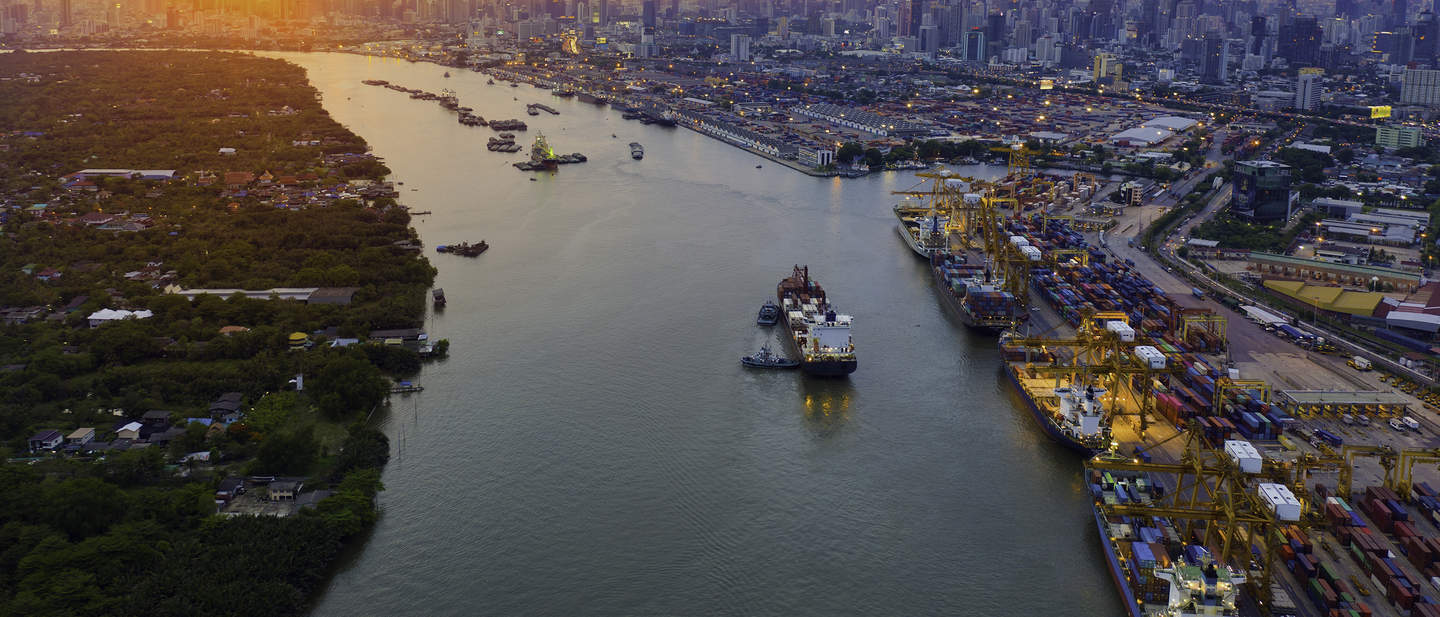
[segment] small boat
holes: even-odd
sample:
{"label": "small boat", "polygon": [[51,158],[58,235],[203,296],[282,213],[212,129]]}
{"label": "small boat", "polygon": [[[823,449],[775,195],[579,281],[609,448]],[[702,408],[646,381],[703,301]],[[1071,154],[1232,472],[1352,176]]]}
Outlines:
{"label": "small boat", "polygon": [[486,80],[488,85],[494,85],[494,83],[495,83],[493,79]]}
{"label": "small boat", "polygon": [[518,83],[513,83],[513,82],[509,85],[514,88],[518,88],[519,87]]}
{"label": "small boat", "polygon": [[759,325],[772,326],[779,322],[780,315],[780,310],[779,306],[768,299],[758,312],[757,323]]}
{"label": "small boat", "polygon": [[756,165],[756,169],[761,169],[762,167],[762,165]]}
{"label": "small boat", "polygon": [[756,355],[744,357],[741,359],[743,366],[754,368],[783,369],[791,369],[796,368],[801,364],[797,361],[778,356],[771,351],[768,345],[764,345]]}
{"label": "small boat", "polygon": [[617,136],[616,134],[612,133],[612,138],[616,138]]}

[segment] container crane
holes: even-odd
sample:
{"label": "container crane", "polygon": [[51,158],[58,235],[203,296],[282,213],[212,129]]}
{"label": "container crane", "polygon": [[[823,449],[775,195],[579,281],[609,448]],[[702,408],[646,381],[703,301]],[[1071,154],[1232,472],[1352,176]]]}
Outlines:
{"label": "container crane", "polygon": [[1263,568],[1258,577],[1247,577],[1245,584],[1249,595],[1266,612],[1271,601],[1272,575],[1279,560],[1280,540],[1279,527],[1288,523],[1305,529],[1311,526],[1304,515],[1297,521],[1282,521],[1257,494],[1257,482],[1288,483],[1289,472],[1282,463],[1264,459],[1258,472],[1243,472],[1234,460],[1206,445],[1199,423],[1192,420],[1185,433],[1186,445],[1179,463],[1148,463],[1133,459],[1100,455],[1084,464],[1087,470],[1123,470],[1175,475],[1176,487],[1149,503],[1095,504],[1108,516],[1165,517],[1185,522],[1185,538],[1193,537],[1194,521],[1208,521],[1201,540],[1205,545],[1221,545],[1220,558],[1230,558],[1234,564],[1248,564],[1252,559],[1249,546],[1258,543],[1263,547]]}

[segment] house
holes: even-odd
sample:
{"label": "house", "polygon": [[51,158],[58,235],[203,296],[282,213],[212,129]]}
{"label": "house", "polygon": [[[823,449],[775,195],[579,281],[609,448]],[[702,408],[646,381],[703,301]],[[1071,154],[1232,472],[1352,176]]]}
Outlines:
{"label": "house", "polygon": [[51,450],[57,447],[62,443],[64,439],[63,435],[60,431],[51,429],[39,432],[29,439],[29,447],[32,452],[37,452],[43,450]]}
{"label": "house", "polygon": [[237,413],[241,407],[241,403],[237,401],[218,400],[212,403],[209,407],[209,413],[213,416],[221,416],[228,413]]}
{"label": "house", "polygon": [[138,422],[132,421],[124,425],[117,430],[117,438],[121,440],[134,440],[140,438],[140,431],[145,426]]}
{"label": "house", "polygon": [[105,224],[115,220],[115,216],[100,212],[92,212],[79,217],[77,222],[86,226],[96,226]]}
{"label": "house", "polygon": [[97,328],[101,325],[110,321],[125,319],[146,319],[153,315],[152,311],[146,310],[136,311],[103,309],[90,315],[88,319],[91,328]]}
{"label": "house", "polygon": [[170,424],[171,411],[153,410],[142,415],[141,422],[142,424],[154,426],[162,426]]}
{"label": "house", "polygon": [[222,424],[227,427],[241,420],[241,414],[238,412],[228,412],[221,414],[219,419]]}
{"label": "house", "polygon": [[232,189],[241,189],[255,180],[255,173],[242,171],[240,172],[226,172],[224,175],[224,181],[227,188]]}
{"label": "house", "polygon": [[80,428],[71,433],[66,439],[69,444],[82,446],[93,441],[95,437],[95,428]]}
{"label": "house", "polygon": [[152,434],[148,439],[149,442],[162,445],[168,444],[172,441],[185,435],[186,429],[178,426],[169,428],[166,430]]}
{"label": "house", "polygon": [[268,499],[272,501],[294,501],[303,487],[303,483],[295,481],[278,481],[269,483],[268,490]]}
{"label": "house", "polygon": [[207,427],[211,427],[214,421],[213,419],[209,418],[186,418],[186,426],[193,424],[200,424]]}
{"label": "house", "polygon": [[223,506],[235,498],[245,493],[245,487],[243,478],[232,478],[223,479],[215,493],[215,501],[218,506]]}
{"label": "house", "polygon": [[236,148],[220,148],[218,152],[221,155],[228,156],[232,156],[236,155]]}
{"label": "house", "polygon": [[72,299],[70,302],[65,305],[64,309],[67,314],[76,311],[90,299],[87,295],[79,295]]}
{"label": "house", "polygon": [[45,282],[57,281],[62,277],[62,273],[58,270],[53,268],[46,268],[35,275],[35,280]]}

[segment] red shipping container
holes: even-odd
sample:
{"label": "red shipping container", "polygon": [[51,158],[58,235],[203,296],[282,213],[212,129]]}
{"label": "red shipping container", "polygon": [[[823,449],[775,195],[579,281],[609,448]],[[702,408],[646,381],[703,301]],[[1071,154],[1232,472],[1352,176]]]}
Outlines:
{"label": "red shipping container", "polygon": [[1295,559],[1296,555],[1292,547],[1288,546],[1281,546],[1278,552],[1283,562],[1284,561],[1290,561]]}
{"label": "red shipping container", "polygon": [[1402,609],[1409,610],[1415,605],[1415,594],[1407,588],[1397,585],[1396,594],[1396,602]]}

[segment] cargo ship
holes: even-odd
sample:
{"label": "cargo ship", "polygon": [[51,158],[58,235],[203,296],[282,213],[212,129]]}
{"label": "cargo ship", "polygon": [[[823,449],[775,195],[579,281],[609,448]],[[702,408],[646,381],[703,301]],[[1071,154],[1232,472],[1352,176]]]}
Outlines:
{"label": "cargo ship", "polygon": [[637,142],[631,142],[629,146],[631,150],[632,159],[642,159],[644,155],[644,150],[642,145]]}
{"label": "cargo ship", "polygon": [[1151,502],[1156,487],[1144,472],[1091,469],[1087,478],[1092,494],[1094,515],[1108,567],[1129,617],[1239,616],[1239,596],[1246,579],[1245,573],[1217,562],[1205,546],[1184,543],[1176,526],[1166,517],[1106,516],[1104,506]]}
{"label": "cargo ship", "polygon": [[996,334],[1013,327],[1017,322],[1028,318],[1028,314],[1018,315],[1018,304],[1014,295],[1003,290],[1004,280],[987,265],[968,264],[965,254],[936,253],[931,259],[934,283],[946,306],[968,327],[989,334]]}
{"label": "cargo ship", "polygon": [[1088,458],[1097,454],[1112,450],[1115,444],[1111,432],[1111,418],[1107,415],[1104,397],[1109,392],[1106,388],[1080,382],[1062,383],[1057,378],[1044,376],[1029,376],[1026,364],[1051,363],[1054,357],[1047,352],[1039,352],[1010,344],[1013,334],[1005,334],[1000,339],[1000,350],[1008,365],[1004,369],[1007,377],[1025,401],[1027,407],[1043,431],[1056,442]]}
{"label": "cargo ship", "polygon": [[605,104],[607,102],[604,98],[585,92],[576,92],[575,95],[577,99],[583,102],[601,105]]}
{"label": "cargo ship", "polygon": [[791,275],[777,285],[777,295],[782,311],[782,321],[789,334],[784,337],[803,370],[811,376],[836,377],[848,375],[857,369],[857,361],[850,331],[853,318],[849,315],[841,314],[829,303],[823,287],[809,278],[808,266],[795,265]]}
{"label": "cargo ship", "polygon": [[898,230],[910,249],[921,257],[928,259],[939,253],[948,250],[947,231],[946,226],[948,218],[931,208],[918,207],[911,202],[899,202],[893,210],[899,223]]}

